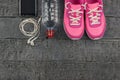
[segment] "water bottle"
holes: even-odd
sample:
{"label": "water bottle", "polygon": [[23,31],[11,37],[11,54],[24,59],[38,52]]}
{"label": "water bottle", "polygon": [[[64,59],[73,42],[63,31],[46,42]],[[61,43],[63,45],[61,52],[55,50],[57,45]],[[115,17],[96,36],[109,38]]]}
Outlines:
{"label": "water bottle", "polygon": [[58,2],[59,4],[58,0],[42,0],[42,22],[43,26],[47,29],[46,32],[47,37],[49,38],[53,38],[55,33],[55,28],[57,27],[58,19],[58,9],[59,11],[58,6]]}

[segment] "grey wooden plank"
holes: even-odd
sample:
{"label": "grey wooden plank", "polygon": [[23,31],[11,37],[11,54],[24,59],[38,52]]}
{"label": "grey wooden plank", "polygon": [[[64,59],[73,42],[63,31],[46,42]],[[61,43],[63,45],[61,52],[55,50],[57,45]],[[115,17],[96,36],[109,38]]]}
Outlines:
{"label": "grey wooden plank", "polygon": [[[0,37],[3,38],[18,38],[22,37],[21,33],[19,29],[19,25],[22,20],[22,18],[0,18],[1,19],[0,22],[0,31],[3,31],[1,32],[0,33]],[[24,37],[24,36],[23,35],[23,37]]]}
{"label": "grey wooden plank", "polygon": [[43,55],[43,59],[48,60],[48,59],[51,60],[51,59],[54,60],[77,60],[81,62],[87,62],[85,61],[90,62],[119,62],[119,56],[120,58],[119,54],[120,50],[119,43],[119,41],[114,41],[110,40],[112,41],[106,40],[95,41],[85,40],[78,41],[62,40],[48,40],[48,51],[49,49],[48,53],[44,53]]}
{"label": "grey wooden plank", "polygon": [[119,60],[120,54],[119,55],[120,49],[120,41],[106,40],[95,41],[85,40],[78,41],[62,40],[53,40],[55,39],[50,40],[46,40],[40,41],[41,40],[36,41],[36,46],[32,47],[26,44],[26,40],[15,40],[9,39],[11,40],[6,40],[2,39],[4,40],[0,40],[0,60],[24,60],[38,60],[42,61],[51,60],[77,60],[81,62],[120,62],[120,58]]}
{"label": "grey wooden plank", "polygon": [[40,62],[34,61],[0,61],[0,80],[45,80],[44,77],[44,63],[39,61]]}
{"label": "grey wooden plank", "polygon": [[3,16],[1,17],[6,16],[18,16],[18,10],[19,12],[18,4],[18,0],[0,0],[0,16]]}
{"label": "grey wooden plank", "polygon": [[[44,77],[45,73],[44,68],[45,63],[40,61],[24,61],[22,62],[16,62],[19,64],[17,65],[18,71],[18,75],[20,77],[19,80],[45,80],[45,75]],[[18,76],[15,77],[16,79],[17,77]]]}
{"label": "grey wooden plank", "polygon": [[120,17],[120,14],[119,16],[120,12],[120,0],[106,0],[108,1],[104,0],[103,0],[104,4],[104,7],[105,15],[108,16]]}
{"label": "grey wooden plank", "polygon": [[108,63],[100,63],[92,62],[94,63],[88,62],[82,63],[78,61],[70,61],[64,60],[60,61],[56,60],[54,61],[22,61],[0,61],[0,79],[3,80],[82,80],[80,79],[85,80],[119,80],[120,78],[119,76],[120,74],[119,70],[120,64],[119,62],[115,63],[116,62]]}
{"label": "grey wooden plank", "polygon": [[42,7],[41,6],[42,2],[41,4],[42,0],[38,0],[38,5],[37,3],[38,7],[38,16],[41,16]]}
{"label": "grey wooden plank", "polygon": [[0,55],[1,55],[0,59],[3,60],[29,60],[33,59],[38,60],[42,60],[43,59],[42,56],[44,53],[47,53],[46,48],[46,46],[47,42],[45,41],[41,43],[39,40],[37,44],[36,42],[36,46],[34,47],[31,46],[26,44],[27,40],[21,40],[17,41],[13,39],[14,40],[1,40],[0,43]]}
{"label": "grey wooden plank", "polygon": [[[46,80],[115,80],[113,79],[119,80],[119,68],[115,66],[119,66],[119,63],[115,64],[117,63],[81,63],[77,61],[49,61],[48,63],[47,61],[46,68]],[[117,70],[118,70],[118,72],[114,72]]]}
{"label": "grey wooden plank", "polygon": [[[29,38],[27,37],[26,37],[20,32],[19,27],[18,27],[20,23],[23,19],[24,18],[0,18],[0,39],[11,38],[16,38],[14,39],[23,38]],[[120,18],[108,17],[107,18],[107,29],[105,34],[104,39],[109,39],[113,38],[111,39],[120,38],[119,34],[120,36],[120,26],[119,28],[120,22]],[[58,39],[68,39],[64,31],[63,26],[62,24],[59,26],[58,27],[58,31],[57,29],[55,38]],[[46,34],[45,36],[46,31],[45,33],[45,29],[42,25],[41,27],[41,36],[39,36],[43,39],[45,39]],[[86,35],[85,34],[83,38],[86,39]],[[61,24],[62,22],[62,21],[61,19]],[[29,26],[28,27],[29,29]]]}
{"label": "grey wooden plank", "polygon": [[17,74],[16,66],[16,63],[14,62],[4,61],[0,61],[0,78],[1,80],[5,80],[10,79],[10,77],[14,78],[12,77],[16,78],[14,77],[17,76],[18,72]]}

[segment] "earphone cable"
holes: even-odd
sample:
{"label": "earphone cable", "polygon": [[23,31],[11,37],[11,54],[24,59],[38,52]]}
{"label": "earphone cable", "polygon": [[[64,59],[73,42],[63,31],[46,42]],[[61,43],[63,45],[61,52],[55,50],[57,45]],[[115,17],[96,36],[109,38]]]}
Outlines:
{"label": "earphone cable", "polygon": [[[22,21],[19,25],[20,31],[26,36],[30,37],[27,42],[29,44],[33,46],[34,46],[34,41],[39,37],[40,33],[40,29],[41,27],[40,26],[41,16],[38,20],[38,21],[33,18],[29,18]],[[30,23],[34,24],[34,30],[31,32],[25,31],[24,26],[25,28],[26,23],[27,24]]]}

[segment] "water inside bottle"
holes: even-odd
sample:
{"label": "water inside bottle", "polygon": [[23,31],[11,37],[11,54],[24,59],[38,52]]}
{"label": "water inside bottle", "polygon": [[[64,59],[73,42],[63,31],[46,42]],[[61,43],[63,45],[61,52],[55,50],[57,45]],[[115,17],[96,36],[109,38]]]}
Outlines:
{"label": "water inside bottle", "polygon": [[43,18],[42,23],[43,21],[44,26],[48,28],[49,29],[51,29],[55,27],[58,21],[58,10],[57,3],[58,5],[57,0],[43,0],[42,6],[43,4],[42,8],[43,6],[42,10],[43,9],[42,13],[43,12],[42,14]]}

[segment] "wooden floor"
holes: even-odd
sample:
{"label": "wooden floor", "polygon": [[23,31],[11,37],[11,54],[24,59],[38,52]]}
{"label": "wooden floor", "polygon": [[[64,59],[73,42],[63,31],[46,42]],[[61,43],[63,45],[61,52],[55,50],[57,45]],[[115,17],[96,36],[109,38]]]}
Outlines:
{"label": "wooden floor", "polygon": [[[23,19],[24,18],[19,15],[19,7],[18,5],[20,1],[18,0],[0,0],[0,80],[120,80],[120,0],[104,0],[104,5],[105,13],[107,21],[107,30],[105,34],[104,38],[98,41],[93,41],[88,38],[86,33],[82,39],[83,40],[76,41],[72,41],[68,39],[64,32],[62,24],[63,20],[62,18],[63,16],[63,1],[61,0],[61,16],[60,14],[61,20],[61,24],[58,28],[56,35],[54,39],[46,39],[44,34],[44,28],[42,27],[41,31],[41,35],[39,39],[36,42],[34,47],[32,47],[26,44],[27,39],[19,30],[18,26],[19,24]],[[40,7],[39,9],[39,13],[41,11]],[[39,5],[40,3],[41,0],[39,0]]]}

